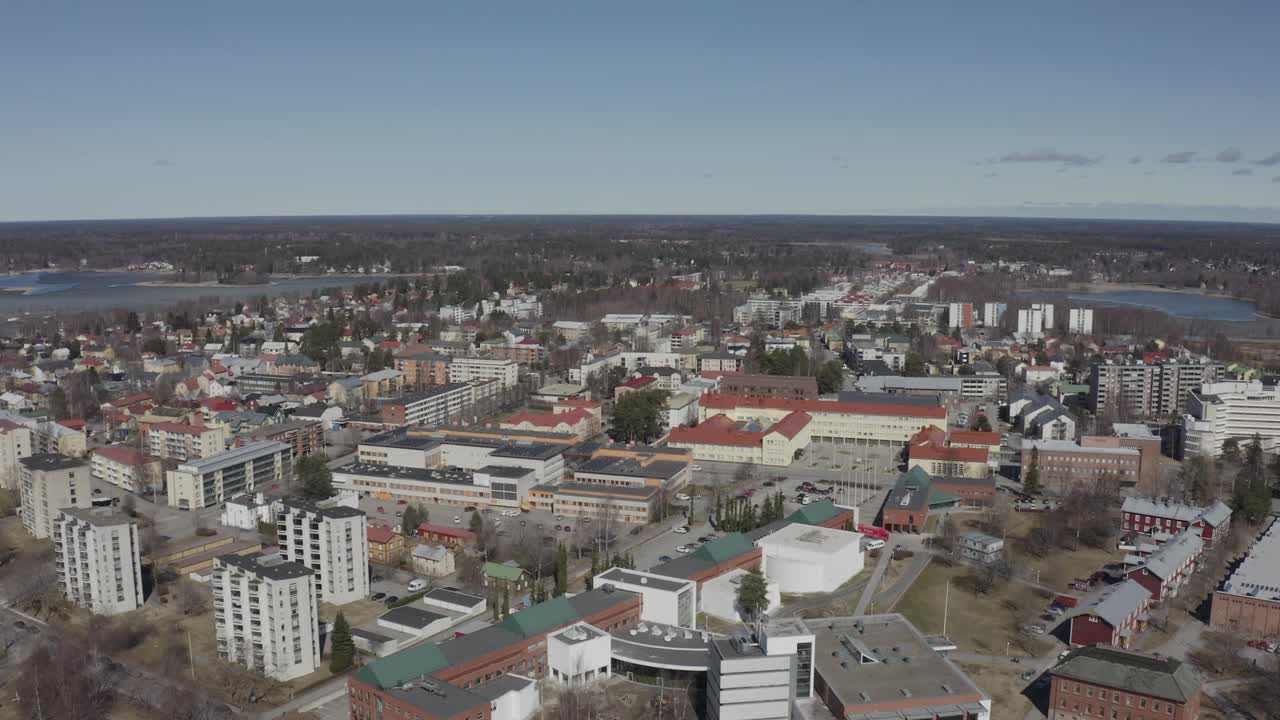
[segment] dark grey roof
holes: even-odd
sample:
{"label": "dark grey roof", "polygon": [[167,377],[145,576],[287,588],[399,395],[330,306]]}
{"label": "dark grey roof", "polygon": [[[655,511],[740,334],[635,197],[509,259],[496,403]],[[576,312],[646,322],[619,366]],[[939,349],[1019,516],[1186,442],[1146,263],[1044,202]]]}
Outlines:
{"label": "dark grey roof", "polygon": [[79,468],[89,466],[84,461],[57,453],[39,453],[18,460],[30,470],[43,472]]}
{"label": "dark grey roof", "polygon": [[456,665],[472,661],[497,649],[510,646],[521,641],[521,636],[499,625],[492,625],[483,629],[441,642],[438,647],[448,662]]}
{"label": "dark grey roof", "polygon": [[342,505],[322,506],[313,501],[301,498],[287,498],[281,501],[284,506],[330,518],[346,518],[364,516],[367,514],[358,508],[354,508]]}
{"label": "dark grey roof", "polygon": [[222,564],[234,566],[256,575],[273,580],[283,580],[304,577],[312,575],[313,571],[300,563],[282,560],[279,555],[271,555],[263,553],[256,553],[251,555],[243,555],[229,554],[217,558]]}
{"label": "dark grey roof", "polygon": [[428,592],[424,597],[433,599],[446,603],[467,606],[473,606],[485,600],[485,598],[457,591],[453,591],[443,588],[435,588]]}
{"label": "dark grey roof", "polygon": [[469,713],[479,708],[488,709],[490,703],[489,699],[462,688],[434,679],[412,681],[394,689],[387,689],[387,693],[413,707],[429,709],[434,717],[452,717]]}
{"label": "dark grey roof", "polygon": [[[353,627],[349,629],[353,636],[359,637],[377,643],[387,642],[395,639],[393,636],[376,632],[375,631],[359,627]],[[405,637],[401,633],[399,637]]]}
{"label": "dark grey roof", "polygon": [[513,479],[517,479],[522,478],[533,473],[533,469],[520,467],[491,465],[487,465],[478,469],[476,472],[487,474],[502,478]]}
{"label": "dark grey roof", "polygon": [[1170,657],[1155,657],[1107,646],[1094,646],[1074,650],[1062,661],[1050,671],[1052,675],[1069,678],[1103,686],[1184,703],[1197,694],[1202,682],[1192,666]]}
{"label": "dark grey roof", "polygon": [[892,393],[863,392],[859,391],[840,391],[838,395],[839,402],[866,403],[884,403],[917,407],[926,407],[933,408],[940,407],[942,403],[939,397],[935,395],[908,395]]}
{"label": "dark grey roof", "polygon": [[510,692],[521,690],[534,683],[533,679],[504,673],[491,680],[471,689],[473,693],[492,701]]}
{"label": "dark grey roof", "polygon": [[659,491],[656,487],[646,486],[633,487],[610,485],[598,483],[565,481],[555,485],[544,485],[536,486],[540,489],[567,495],[585,494],[596,495],[603,493],[622,496],[630,496],[640,500],[650,497]]}
{"label": "dark grey roof", "polygon": [[446,616],[416,607],[406,605],[391,609],[379,616],[378,621],[384,620],[390,623],[423,629],[432,623],[445,618]]}
{"label": "dark grey roof", "polygon": [[637,460],[633,458],[602,456],[588,460],[577,467],[577,472],[598,474],[615,475],[638,478],[658,478],[666,480],[675,476],[686,468],[687,464],[682,462],[658,460],[643,465]]}
{"label": "dark grey roof", "polygon": [[712,562],[690,555],[673,558],[670,562],[663,563],[651,568],[650,572],[670,577],[689,578],[712,567]]}

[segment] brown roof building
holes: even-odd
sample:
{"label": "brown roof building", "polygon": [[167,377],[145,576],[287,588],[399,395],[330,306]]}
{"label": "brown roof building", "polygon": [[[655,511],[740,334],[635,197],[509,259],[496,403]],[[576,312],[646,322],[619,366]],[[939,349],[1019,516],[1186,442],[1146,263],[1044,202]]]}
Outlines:
{"label": "brown roof building", "polygon": [[756,374],[733,374],[724,376],[721,380],[720,393],[756,397],[810,400],[816,400],[819,395],[816,379],[812,377],[794,377]]}

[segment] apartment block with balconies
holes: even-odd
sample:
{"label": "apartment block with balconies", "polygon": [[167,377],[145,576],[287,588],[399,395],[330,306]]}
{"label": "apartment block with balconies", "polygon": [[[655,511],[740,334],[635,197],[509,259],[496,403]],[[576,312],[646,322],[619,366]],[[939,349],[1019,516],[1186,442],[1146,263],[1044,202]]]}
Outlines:
{"label": "apartment block with balconies", "polygon": [[366,598],[369,593],[368,544],[368,527],[366,514],[359,509],[338,505],[330,505],[292,498],[282,501],[276,516],[278,545],[283,559],[301,564],[313,571],[315,589],[318,600],[339,605]]}
{"label": "apartment block with balconies", "polygon": [[109,507],[63,508],[53,522],[52,536],[55,550],[55,563],[61,588],[70,602],[100,615],[114,615],[138,609],[144,603],[137,524],[125,514]]}
{"label": "apartment block with balconies", "polygon": [[228,555],[214,560],[210,584],[212,590],[217,651],[223,660],[244,666],[280,681],[286,681],[309,674],[319,668],[320,653],[318,603],[313,587],[313,571],[299,563],[286,561],[278,555],[255,554],[246,556]]}

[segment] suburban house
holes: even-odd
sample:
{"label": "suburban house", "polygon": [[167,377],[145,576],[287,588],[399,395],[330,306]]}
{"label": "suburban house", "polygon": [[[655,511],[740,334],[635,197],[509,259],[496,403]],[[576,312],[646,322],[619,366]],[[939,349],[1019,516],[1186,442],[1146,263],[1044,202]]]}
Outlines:
{"label": "suburban house", "polygon": [[415,573],[435,577],[442,577],[453,573],[455,569],[455,555],[450,549],[441,545],[420,544],[414,547],[412,555],[413,569]]}
{"label": "suburban house", "polygon": [[1230,529],[1231,508],[1220,500],[1208,507],[1200,507],[1179,503],[1167,498],[1126,497],[1122,506],[1121,529],[1156,536],[1164,534],[1175,535],[1190,527],[1196,529],[1206,546],[1212,546],[1216,538],[1226,534]]}
{"label": "suburban house", "polygon": [[393,528],[381,525],[369,525],[367,531],[369,562],[381,564],[395,564],[404,558],[405,540],[401,533],[395,532]]}
{"label": "suburban house", "polygon": [[527,588],[529,583],[529,574],[517,565],[491,562],[486,562],[482,569],[482,583],[485,588],[508,589],[515,591],[521,591]]}

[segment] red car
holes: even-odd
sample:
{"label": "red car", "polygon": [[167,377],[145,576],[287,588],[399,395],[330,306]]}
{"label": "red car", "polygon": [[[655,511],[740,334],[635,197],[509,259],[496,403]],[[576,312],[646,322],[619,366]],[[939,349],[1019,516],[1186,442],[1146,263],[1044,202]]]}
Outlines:
{"label": "red car", "polygon": [[745,497],[751,497],[755,494],[753,489],[748,489],[743,492],[742,496]]}
{"label": "red car", "polygon": [[380,506],[377,509],[377,511],[381,513],[385,513],[386,511],[384,507]]}
{"label": "red car", "polygon": [[398,506],[399,505],[404,505],[408,504],[407,498],[406,500],[402,498],[397,501]]}

